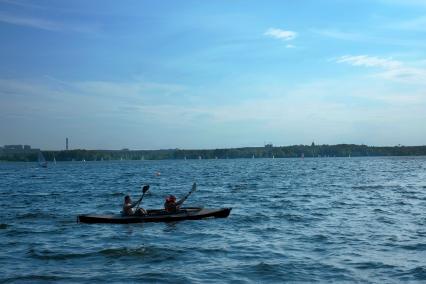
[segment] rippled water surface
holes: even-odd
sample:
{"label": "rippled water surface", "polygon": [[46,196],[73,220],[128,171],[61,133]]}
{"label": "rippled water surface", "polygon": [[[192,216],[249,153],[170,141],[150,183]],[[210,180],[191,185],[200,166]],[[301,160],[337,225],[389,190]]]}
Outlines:
{"label": "rippled water surface", "polygon": [[[393,158],[350,158],[205,160],[165,161],[79,162],[50,164],[46,170],[31,163],[0,163],[0,282],[32,283],[37,282],[163,282],[184,283],[316,281],[327,282],[426,282],[426,157],[397,157]],[[158,208],[162,206],[164,196],[171,193],[181,196],[189,190],[193,181],[197,181],[199,190],[187,200],[187,205],[201,205],[205,207],[234,207],[228,219],[212,219],[166,223],[119,225],[76,223],[76,215],[86,213],[111,213],[119,211],[124,195],[129,193],[136,199],[140,194],[140,186],[146,183],[152,185],[142,204],[146,208]]]}

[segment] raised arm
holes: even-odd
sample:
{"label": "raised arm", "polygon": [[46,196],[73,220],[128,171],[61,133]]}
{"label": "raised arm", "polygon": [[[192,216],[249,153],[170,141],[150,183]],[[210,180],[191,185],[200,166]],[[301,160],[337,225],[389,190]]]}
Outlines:
{"label": "raised arm", "polygon": [[175,204],[179,207],[180,207],[193,192],[196,191],[197,187],[196,188],[196,184],[194,181],[192,188],[187,194],[186,196],[185,196]]}

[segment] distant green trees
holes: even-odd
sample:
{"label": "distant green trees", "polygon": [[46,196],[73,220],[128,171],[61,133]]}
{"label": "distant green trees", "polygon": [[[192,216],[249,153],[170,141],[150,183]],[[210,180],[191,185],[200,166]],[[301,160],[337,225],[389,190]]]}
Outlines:
{"label": "distant green trees", "polygon": [[[55,158],[58,161],[74,161],[127,160],[143,160],[186,159],[217,159],[251,158],[254,156],[256,158],[291,158],[304,156],[305,158],[314,157],[346,157],[350,156],[354,157],[363,156],[413,156],[426,155],[426,146],[405,146],[383,147],[375,147],[364,145],[347,144],[329,145],[316,145],[313,143],[310,145],[298,145],[275,147],[270,144],[264,147],[253,147],[205,150],[186,150],[178,149],[156,150],[88,150],[82,149],[63,151],[42,151],[47,161],[51,161]],[[0,161],[37,161],[37,153],[8,153],[0,152]]]}

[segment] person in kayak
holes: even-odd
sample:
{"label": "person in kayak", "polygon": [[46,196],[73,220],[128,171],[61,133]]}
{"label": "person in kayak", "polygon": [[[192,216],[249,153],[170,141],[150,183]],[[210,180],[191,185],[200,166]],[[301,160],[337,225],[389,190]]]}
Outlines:
{"label": "person in kayak", "polygon": [[176,213],[180,208],[180,203],[179,205],[176,201],[176,197],[173,195],[168,195],[166,198],[164,205],[164,208],[166,212],[171,213]]}
{"label": "person in kayak", "polygon": [[196,191],[196,184],[194,181],[192,188],[182,199],[177,202],[176,201],[176,197],[173,195],[169,195],[167,196],[164,204],[164,208],[166,212],[171,213],[177,213],[180,209],[182,205],[191,194],[195,191]]}
{"label": "person in kayak", "polygon": [[136,210],[133,208],[138,205],[142,199],[142,196],[138,201],[134,202],[133,203],[129,195],[126,195],[124,199],[123,207],[123,211],[124,215],[130,216],[134,215],[138,216],[142,216],[147,214],[146,210],[142,208],[139,208]]}

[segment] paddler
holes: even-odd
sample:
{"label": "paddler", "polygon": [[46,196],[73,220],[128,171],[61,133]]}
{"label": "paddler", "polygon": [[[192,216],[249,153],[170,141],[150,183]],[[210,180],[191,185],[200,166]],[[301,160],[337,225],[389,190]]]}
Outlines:
{"label": "paddler", "polygon": [[142,216],[147,214],[146,210],[142,208],[139,208],[136,210],[133,208],[139,204],[142,199],[143,195],[138,201],[134,202],[133,203],[129,195],[126,195],[124,199],[123,207],[123,211],[124,215],[130,216],[134,215],[138,216]]}
{"label": "paddler", "polygon": [[176,197],[173,195],[169,195],[167,196],[164,204],[164,208],[166,212],[171,213],[177,213],[180,209],[182,205],[186,200],[196,189],[196,184],[194,181],[192,188],[187,194],[187,195],[177,202],[176,201]]}
{"label": "paddler", "polygon": [[173,195],[168,195],[166,198],[164,205],[164,208],[166,212],[171,213],[176,213],[180,208],[180,203],[179,205],[176,201],[176,197]]}

